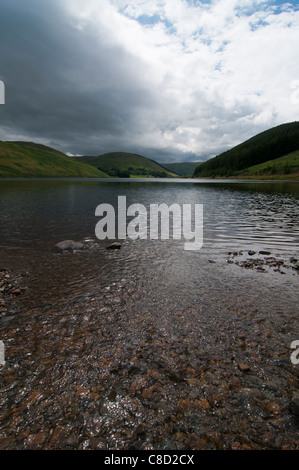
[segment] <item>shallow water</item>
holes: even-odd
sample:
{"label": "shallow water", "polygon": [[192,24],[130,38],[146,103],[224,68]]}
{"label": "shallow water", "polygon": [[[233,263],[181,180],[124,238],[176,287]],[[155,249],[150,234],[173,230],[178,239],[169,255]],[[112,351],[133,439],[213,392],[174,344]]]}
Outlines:
{"label": "shallow water", "polygon": [[[6,362],[1,371],[2,379],[0,447],[7,449],[137,449],[164,449],[299,448],[298,422],[288,410],[292,394],[298,390],[299,369],[290,362],[290,343],[299,337],[298,318],[298,271],[290,260],[298,256],[299,217],[298,213],[299,183],[186,182],[174,183],[168,180],[166,185],[161,182],[0,181],[0,235],[1,267],[7,269],[11,276],[4,286],[18,276],[18,285],[25,289],[18,295],[6,295],[6,310],[1,320],[1,338],[5,344]],[[106,251],[107,241],[97,241],[82,252],[59,254],[51,250],[56,242],[66,239],[95,238],[95,207],[103,202],[117,206],[117,195],[127,196],[127,204],[179,203],[204,204],[204,245],[200,251],[184,251],[184,240],[123,240],[121,250]],[[241,260],[263,261],[263,266],[244,267]],[[244,374],[237,369],[240,363],[249,364],[250,372]],[[266,264],[269,257],[284,261],[284,265]]]}

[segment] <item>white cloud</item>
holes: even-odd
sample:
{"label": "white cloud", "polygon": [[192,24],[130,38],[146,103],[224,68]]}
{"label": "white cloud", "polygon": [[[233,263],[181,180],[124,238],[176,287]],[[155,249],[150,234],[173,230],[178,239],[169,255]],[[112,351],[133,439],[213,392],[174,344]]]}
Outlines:
{"label": "white cloud", "polygon": [[[118,38],[128,50],[133,51],[148,65],[149,83],[156,87],[161,99],[159,112],[161,116],[161,123],[168,124],[167,114],[172,116],[172,121],[177,121],[177,128],[168,131],[166,140],[176,142],[179,147],[194,152],[200,150],[201,142],[194,139],[193,133],[186,130],[183,135],[178,130],[187,123],[186,129],[200,128],[204,120],[216,116],[220,108],[227,113],[227,119],[231,120],[235,112],[228,140],[234,136],[236,143],[244,137],[238,134],[238,120],[241,124],[239,130],[246,136],[266,127],[298,118],[298,110],[291,102],[290,85],[299,75],[297,43],[299,43],[299,12],[291,10],[289,4],[285,5],[284,11],[275,14],[276,7],[269,0],[265,9],[265,2],[248,0],[241,3],[236,0],[215,0],[209,4],[198,2],[189,3],[182,0],[148,1],[139,0],[131,3],[119,1],[111,3],[126,15],[122,16],[123,26]],[[143,15],[159,17],[173,26],[171,32],[163,22],[144,28],[137,20]],[[211,152],[216,142],[205,142],[206,147],[210,147]],[[127,15],[134,20],[136,24],[128,22]],[[247,119],[248,129],[244,129],[244,123]],[[220,130],[223,115],[219,121]]]}

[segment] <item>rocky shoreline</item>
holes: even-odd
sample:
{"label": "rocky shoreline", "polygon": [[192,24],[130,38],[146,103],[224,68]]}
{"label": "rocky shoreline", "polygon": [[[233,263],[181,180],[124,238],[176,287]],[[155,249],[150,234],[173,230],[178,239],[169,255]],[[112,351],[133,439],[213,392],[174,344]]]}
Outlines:
{"label": "rocky shoreline", "polygon": [[248,269],[253,269],[259,272],[266,272],[272,269],[274,272],[278,272],[285,275],[286,271],[284,270],[292,270],[298,274],[299,274],[299,259],[293,256],[288,259],[284,259],[278,258],[272,255],[270,251],[266,251],[262,250],[257,252],[252,250],[246,251],[242,251],[228,252],[227,262]]}
{"label": "rocky shoreline", "polygon": [[[172,271],[173,262],[165,263],[163,256],[154,258],[166,271],[155,279],[156,267],[139,253],[134,275],[122,260],[130,260],[134,255],[130,246],[108,250],[104,267],[95,267],[94,289],[84,294],[82,280],[77,284],[70,280],[64,299],[49,298],[51,279],[59,274],[59,265],[67,272],[72,268],[77,278],[86,256],[90,265],[100,253],[104,258],[107,247],[88,241],[89,249],[60,250],[73,256],[46,256],[38,261],[39,270],[35,274],[38,284],[42,272],[46,273],[44,298],[33,290],[32,273],[0,270],[0,313],[5,321],[1,335],[7,347],[7,364],[1,369],[3,395],[1,405],[0,449],[44,449],[204,450],[299,449],[299,418],[298,413],[299,367],[291,364],[289,345],[296,332],[296,312],[279,303],[280,293],[270,294],[278,314],[272,315],[270,307],[260,294],[267,284],[248,281],[231,295],[231,287],[241,278],[229,271],[230,280],[225,281],[224,275],[233,263],[247,270],[281,273],[285,270],[297,276],[298,262],[295,256],[283,261],[270,253],[237,251],[229,253],[223,268],[216,263],[203,263],[194,289],[182,280],[180,274]],[[107,277],[107,261],[121,260],[117,270]],[[172,288],[169,282],[171,272],[174,279],[172,297],[164,294]],[[196,263],[190,256],[189,261],[193,274]],[[148,275],[141,269],[142,263],[148,266]],[[33,292],[37,297],[33,303]]]}

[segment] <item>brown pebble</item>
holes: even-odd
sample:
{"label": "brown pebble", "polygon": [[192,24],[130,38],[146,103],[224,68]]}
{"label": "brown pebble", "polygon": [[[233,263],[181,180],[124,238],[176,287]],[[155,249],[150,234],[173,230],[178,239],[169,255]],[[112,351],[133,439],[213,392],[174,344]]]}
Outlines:
{"label": "brown pebble", "polygon": [[21,290],[19,289],[14,289],[12,292],[13,295],[20,295],[21,294]]}
{"label": "brown pebble", "polygon": [[46,433],[44,432],[39,432],[41,433],[29,435],[25,442],[25,446],[28,448],[33,448],[31,449],[39,448],[42,446],[45,441],[47,437]]}
{"label": "brown pebble", "polygon": [[204,408],[205,409],[209,409],[210,407],[210,406],[209,402],[205,399],[201,398],[202,399],[199,399],[195,401],[196,405],[198,405]]}
{"label": "brown pebble", "polygon": [[41,391],[37,390],[34,390],[31,394],[29,398],[22,404],[21,409],[29,408],[30,406],[34,404],[39,400],[41,399],[43,395]]}
{"label": "brown pebble", "polygon": [[250,366],[247,364],[242,363],[238,364],[238,367],[241,372],[246,372],[250,371]]}
{"label": "brown pebble", "polygon": [[187,381],[189,385],[194,386],[199,386],[200,384],[200,380],[199,380],[195,378],[188,378]]}
{"label": "brown pebble", "polygon": [[100,395],[99,394],[94,392],[95,393],[90,393],[89,395],[89,399],[90,398],[94,400],[98,400],[100,397]]}
{"label": "brown pebble", "polygon": [[59,439],[60,434],[62,433],[64,429],[62,425],[57,425],[52,431],[51,429],[50,445],[54,445],[55,446]]}
{"label": "brown pebble", "polygon": [[148,399],[152,396],[152,392],[153,393],[151,389],[144,389],[142,392],[142,398],[147,399]]}
{"label": "brown pebble", "polygon": [[272,413],[270,414],[276,415],[276,416],[281,414],[281,409],[279,404],[277,403],[272,403],[268,402],[266,405],[266,408],[267,412]]}
{"label": "brown pebble", "polygon": [[85,396],[89,394],[90,392],[90,390],[88,388],[84,387],[79,387],[75,393],[75,397],[80,396]]}
{"label": "brown pebble", "polygon": [[189,400],[180,399],[177,404],[177,410],[181,410],[192,406],[192,402]]}

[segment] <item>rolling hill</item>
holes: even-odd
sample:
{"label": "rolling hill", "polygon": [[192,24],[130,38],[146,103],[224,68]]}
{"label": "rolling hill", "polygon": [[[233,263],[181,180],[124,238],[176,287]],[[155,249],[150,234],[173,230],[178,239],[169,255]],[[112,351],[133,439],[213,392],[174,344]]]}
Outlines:
{"label": "rolling hill", "polygon": [[30,142],[6,142],[0,141],[0,177],[109,177],[105,173],[95,168],[80,162],[77,162],[63,153],[49,147],[43,145]]}
{"label": "rolling hill", "polygon": [[121,152],[113,152],[97,156],[93,156],[75,157],[76,161],[91,165],[103,171],[113,177],[175,177],[179,176],[151,159],[136,154]]}
{"label": "rolling hill", "polygon": [[[197,166],[193,175],[195,177],[221,177],[240,176],[250,174],[253,176],[255,171],[257,172],[255,176],[258,178],[272,175],[273,165],[268,165],[268,170],[265,170],[261,175],[258,168],[252,169],[252,168],[283,157],[285,161],[289,158],[288,155],[299,150],[299,122],[293,122],[274,127],[259,134],[229,150]],[[287,167],[283,164],[276,165],[277,172],[280,176],[287,175],[289,179],[294,174],[298,173],[298,166],[295,159],[290,159]],[[283,172],[287,169],[287,174]]]}

